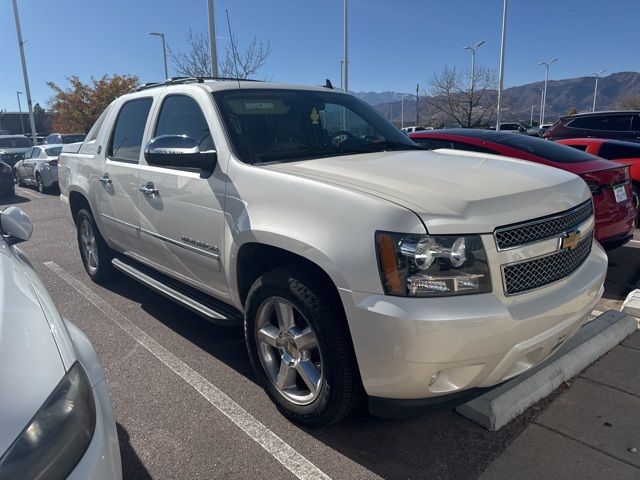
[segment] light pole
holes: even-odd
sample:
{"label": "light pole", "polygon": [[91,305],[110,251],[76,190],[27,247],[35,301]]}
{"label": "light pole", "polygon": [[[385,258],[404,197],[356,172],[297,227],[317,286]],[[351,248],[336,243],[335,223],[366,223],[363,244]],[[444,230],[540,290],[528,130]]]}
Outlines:
{"label": "light pole", "polygon": [[402,94],[401,99],[401,128],[404,128],[404,100],[405,96],[415,96],[412,94]]}
{"label": "light pole", "polygon": [[154,32],[150,32],[149,35],[161,37],[162,41],[163,57],[164,61],[164,65],[165,79],[169,78],[168,74],[167,63],[166,47],[165,42],[165,37],[164,33]]}
{"label": "light pole", "polygon": [[341,60],[340,63],[340,82],[341,90],[343,90],[344,92],[343,77],[343,70],[344,60]]}
{"label": "light pole", "polygon": [[533,117],[535,105],[532,105],[531,108],[530,125],[533,126]]}
{"label": "light pole", "polygon": [[343,24],[344,32],[344,46],[343,69],[343,78],[344,86],[343,90],[348,93],[348,29],[348,0],[344,0],[344,26]]}
{"label": "light pole", "polygon": [[543,123],[542,118],[542,111],[544,96],[544,91],[541,87],[541,89],[539,89],[540,95],[540,103],[539,122],[539,126],[542,126]]}
{"label": "light pole", "polygon": [[20,95],[23,93],[19,91],[16,91],[18,103],[20,120],[21,126],[21,130],[23,135],[25,134],[24,125],[22,115],[21,105],[20,100]]}
{"label": "light pole", "polygon": [[471,89],[473,93],[475,82],[475,73],[476,53],[477,49],[482,46],[485,42],[486,41],[482,40],[474,45],[475,46],[466,46],[465,45],[464,50],[470,50],[472,53],[472,57],[471,80]]}
{"label": "light pole", "polygon": [[22,65],[28,109],[29,113],[31,130],[33,145],[37,145],[37,141],[35,123],[33,112],[32,103],[29,85],[26,61],[24,51],[24,43],[22,37],[17,4],[16,0],[13,0],[13,7],[17,34]]}
{"label": "light pole", "polygon": [[559,59],[558,58],[548,61],[544,62],[540,62],[539,65],[545,65],[545,77],[543,97],[541,113],[541,123],[544,123],[546,110],[546,104],[547,86],[549,73],[549,69],[550,65],[557,61]]}
{"label": "light pole", "polygon": [[500,61],[499,78],[499,83],[497,103],[496,126],[496,130],[499,131],[500,129],[502,109],[502,96],[504,84],[504,70],[506,34],[506,27],[508,8],[508,0],[504,0],[503,7],[502,32],[501,35]]}
{"label": "light pole", "polygon": [[[217,49],[216,42],[215,28],[214,11],[214,0],[208,0],[208,12],[209,34],[210,51],[211,71],[211,77],[218,77]],[[232,46],[233,48],[233,38],[231,38]]]}
{"label": "light pole", "polygon": [[601,75],[606,72],[606,69],[604,69],[600,71],[595,73],[592,73],[591,76],[595,77],[595,83],[593,101],[592,112],[595,112],[596,106],[597,91],[598,85],[598,81]]}

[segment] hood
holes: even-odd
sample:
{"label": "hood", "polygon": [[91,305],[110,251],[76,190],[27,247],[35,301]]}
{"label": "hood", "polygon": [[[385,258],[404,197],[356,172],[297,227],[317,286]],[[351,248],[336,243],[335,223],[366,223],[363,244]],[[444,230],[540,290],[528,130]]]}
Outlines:
{"label": "hood", "polygon": [[56,343],[42,308],[31,283],[24,272],[5,251],[4,242],[0,243],[0,269],[0,457],[32,418],[65,374],[65,369]]}
{"label": "hood", "polygon": [[425,151],[402,151],[352,155],[270,165],[265,168],[312,178],[384,198],[412,210],[420,217],[431,234],[489,233],[497,227],[556,213],[571,208],[591,197],[589,189],[580,178],[568,172],[551,167],[505,157],[467,152],[448,154]]}
{"label": "hood", "polygon": [[8,154],[12,155],[17,154],[22,154],[26,152],[30,147],[17,147],[15,148],[3,147],[1,148],[0,149],[0,154],[5,153],[3,154]]}

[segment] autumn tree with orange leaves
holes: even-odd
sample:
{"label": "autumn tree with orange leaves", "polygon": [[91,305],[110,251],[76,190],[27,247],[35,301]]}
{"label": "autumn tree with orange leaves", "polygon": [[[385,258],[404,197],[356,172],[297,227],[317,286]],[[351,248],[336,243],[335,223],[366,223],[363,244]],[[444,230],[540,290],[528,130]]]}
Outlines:
{"label": "autumn tree with orange leaves", "polygon": [[46,83],[55,93],[49,105],[54,116],[52,124],[53,130],[58,133],[87,133],[99,116],[112,101],[137,86],[139,82],[136,76],[114,74],[110,76],[106,75],[99,79],[91,78],[90,82],[84,83],[76,76],[68,77],[70,86],[64,89],[52,82]]}

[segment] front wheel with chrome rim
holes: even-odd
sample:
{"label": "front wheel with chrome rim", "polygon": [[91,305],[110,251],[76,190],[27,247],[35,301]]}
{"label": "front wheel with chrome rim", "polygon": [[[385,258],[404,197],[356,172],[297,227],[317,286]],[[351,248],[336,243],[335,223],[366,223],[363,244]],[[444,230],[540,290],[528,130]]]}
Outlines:
{"label": "front wheel with chrome rim", "polygon": [[336,422],[347,416],[359,402],[362,390],[347,326],[339,301],[326,284],[300,268],[289,267],[271,271],[256,280],[248,294],[245,321],[245,335],[251,361],[259,381],[283,414],[297,423],[310,427],[316,427]]}
{"label": "front wheel with chrome rim", "polygon": [[93,281],[98,282],[104,281],[110,277],[114,270],[111,262],[113,257],[110,249],[99,232],[92,215],[87,209],[81,209],[78,213],[76,219],[78,244],[83,264],[87,272]]}

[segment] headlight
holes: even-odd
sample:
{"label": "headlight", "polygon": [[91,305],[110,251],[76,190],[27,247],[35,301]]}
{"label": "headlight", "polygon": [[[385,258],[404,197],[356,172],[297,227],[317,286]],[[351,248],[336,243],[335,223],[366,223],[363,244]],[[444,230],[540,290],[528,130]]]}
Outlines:
{"label": "headlight", "polygon": [[41,479],[65,479],[84,453],[93,436],[96,420],[95,404],[90,384],[85,372],[79,363],[75,363],[30,422],[0,459],[0,478]]}
{"label": "headlight", "polygon": [[386,294],[404,296],[445,296],[487,292],[491,291],[490,277],[484,248],[480,237],[476,235],[454,236],[436,236],[382,232],[377,232],[375,240],[382,283]]}

